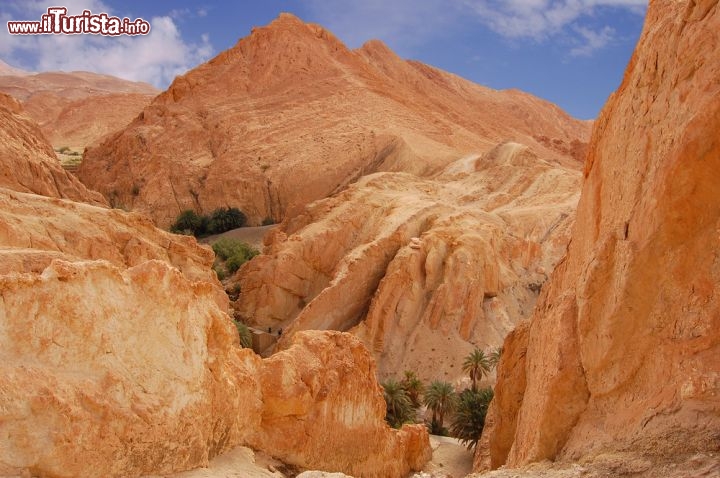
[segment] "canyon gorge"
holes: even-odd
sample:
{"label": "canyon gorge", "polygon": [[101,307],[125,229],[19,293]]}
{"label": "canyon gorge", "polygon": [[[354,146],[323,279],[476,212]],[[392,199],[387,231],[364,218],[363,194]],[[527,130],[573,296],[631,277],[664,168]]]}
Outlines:
{"label": "canyon gorge", "polygon": [[[284,13],[214,58],[177,77],[167,90],[93,73],[28,72],[0,65],[0,476],[233,476],[283,477],[319,469],[358,477],[448,477],[450,473],[428,465],[437,446],[423,423],[388,426],[382,382],[411,370],[423,381],[446,380],[458,389],[469,384],[462,360],[473,350],[504,350],[497,370],[480,381],[494,391],[470,477],[720,477],[720,7],[717,0],[650,0],[643,32],[620,85],[595,121],[576,120],[551,103],[517,90],[493,90],[414,60],[403,60],[379,40],[351,50],[325,28]],[[194,237],[167,232],[177,215],[188,209],[205,215],[220,207],[240,207],[251,227],[272,222],[259,254],[221,282],[213,268],[215,252]],[[242,347],[234,319],[276,336],[262,351]],[[63,144],[85,152],[76,174],[63,167],[56,153]],[[248,467],[234,476],[232,460]]]}

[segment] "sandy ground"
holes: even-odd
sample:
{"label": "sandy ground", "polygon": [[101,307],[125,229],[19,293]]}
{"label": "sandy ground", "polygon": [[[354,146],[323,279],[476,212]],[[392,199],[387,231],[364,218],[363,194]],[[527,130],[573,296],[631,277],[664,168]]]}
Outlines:
{"label": "sandy ground", "polygon": [[454,438],[430,435],[430,444],[433,450],[432,460],[424,467],[423,472],[410,475],[414,478],[462,478],[471,473],[472,469],[473,453],[463,446],[458,440]]}
{"label": "sandy ground", "polygon": [[[169,475],[148,475],[143,478],[294,478],[301,470],[294,469],[262,453],[257,452],[245,447],[238,447],[210,461],[209,466],[188,471]],[[447,437],[431,436],[430,441],[433,452],[432,460],[426,466],[423,472],[410,475],[418,478],[463,478],[471,472],[472,462],[472,454],[455,439]]]}
{"label": "sandy ground", "polygon": [[231,230],[224,233],[210,236],[203,238],[199,242],[206,244],[211,244],[223,237],[227,237],[239,239],[251,245],[260,250],[262,250],[264,236],[277,225],[270,225],[269,226],[249,227],[245,227]]}
{"label": "sandy ground", "polygon": [[282,478],[293,477],[298,473],[280,462],[260,453],[256,453],[245,447],[237,447],[222,455],[211,460],[207,468],[200,468],[184,472],[168,475],[149,475],[143,478]]}

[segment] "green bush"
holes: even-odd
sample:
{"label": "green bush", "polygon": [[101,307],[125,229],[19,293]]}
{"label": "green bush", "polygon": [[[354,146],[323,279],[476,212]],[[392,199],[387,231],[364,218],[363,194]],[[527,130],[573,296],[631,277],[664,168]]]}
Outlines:
{"label": "green bush", "polygon": [[275,224],[275,222],[273,218],[268,216],[269,217],[264,218],[261,224],[262,226],[266,226]]}
{"label": "green bush", "polygon": [[220,208],[213,211],[209,218],[207,230],[208,234],[219,234],[234,229],[242,227],[246,224],[247,219],[244,213],[237,208]]}
{"label": "green bush", "polygon": [[259,254],[259,251],[246,243],[237,239],[224,237],[214,243],[212,247],[218,258],[225,261],[225,267],[230,274],[234,273],[246,262]]}
{"label": "green bush", "polygon": [[192,210],[185,210],[177,217],[175,223],[170,227],[171,232],[178,233],[189,233],[198,236],[204,228],[205,219]]}
{"label": "green bush", "polygon": [[[191,234],[197,237],[201,237],[206,235],[219,234],[236,228],[243,227],[246,223],[247,219],[244,213],[237,208],[220,208],[213,211],[210,216],[200,215],[192,210],[186,210],[180,213],[176,219],[175,223],[171,226],[170,231],[174,233]],[[139,193],[139,187],[136,192]],[[132,193],[135,194],[135,188]]]}
{"label": "green bush", "polygon": [[248,327],[243,323],[239,321],[235,320],[234,322],[239,334],[241,346],[244,348],[252,348],[252,334]]}

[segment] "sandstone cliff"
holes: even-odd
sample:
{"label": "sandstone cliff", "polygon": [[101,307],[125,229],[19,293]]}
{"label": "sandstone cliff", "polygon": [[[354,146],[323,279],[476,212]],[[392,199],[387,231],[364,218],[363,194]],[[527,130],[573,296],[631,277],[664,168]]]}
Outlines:
{"label": "sandstone cliff", "polygon": [[[155,228],[148,217],[137,214],[0,187],[0,476],[121,477],[169,473],[206,465],[209,459],[237,445],[252,445],[289,463],[308,468],[338,470],[366,477],[404,476],[412,469],[420,469],[430,454],[427,431],[421,425],[392,431],[384,421],[384,400],[375,376],[375,365],[369,352],[351,335],[335,333],[300,334],[286,353],[265,361],[251,351],[240,348],[237,331],[227,314],[228,300],[210,267],[214,256],[210,249],[198,245],[194,238],[174,235]],[[18,103],[3,96],[6,122],[0,123],[0,138],[18,154],[0,154],[0,167],[14,173],[51,160],[45,155],[48,145],[32,122],[17,116]],[[33,175],[33,188],[39,192],[63,192],[65,186],[52,175]]]}
{"label": "sandstone cliff", "polygon": [[456,161],[432,179],[422,179],[406,173],[379,173],[364,177],[341,194],[308,206],[303,214],[282,224],[268,239],[264,253],[238,272],[241,294],[235,306],[237,315],[261,327],[283,328],[283,341],[298,330],[327,329],[350,331],[360,337],[375,354],[382,378],[410,369],[416,371],[422,379],[457,379],[463,375],[459,364],[476,345],[486,350],[499,345],[518,320],[529,315],[546,274],[565,251],[579,190],[580,173],[543,160],[528,148],[516,143],[503,143],[482,157],[472,156]]}
{"label": "sandstone cliff", "polygon": [[566,163],[582,161],[590,126],[573,119],[553,105],[518,91],[494,91],[420,63],[402,60],[380,42],[372,41],[356,51],[349,50],[329,32],[318,26],[306,24],[285,13],[267,27],[258,28],[232,48],[175,80],[169,89],[155,99],[129,126],[86,152],[79,175],[85,184],[109,197],[115,195],[122,204],[150,215],[161,228],[170,225],[181,210],[190,209],[207,213],[220,206],[236,206],[246,212],[254,225],[269,217],[277,220],[300,213],[305,204],[340,191],[363,175],[378,171],[402,171],[423,175],[439,172],[450,162],[473,151],[485,152],[504,139],[526,143],[550,160]]}
{"label": "sandstone cliff", "polygon": [[81,150],[104,136],[125,126],[142,111],[159,92],[149,84],[124,80],[110,76],[86,72],[49,72],[34,74],[0,70],[0,91],[13,96],[21,102],[28,116],[37,122],[50,143],[57,148],[68,146]]}
{"label": "sandstone cliff", "polygon": [[249,349],[239,349],[236,329],[215,301],[214,287],[206,282],[189,282],[179,271],[160,261],[148,261],[124,271],[102,261],[70,263],[57,259],[41,273],[14,273],[0,276],[0,326],[4,332],[0,338],[0,393],[4,400],[0,424],[0,476],[19,474],[24,470],[39,476],[135,476],[146,473],[162,474],[205,465],[210,458],[238,444],[250,444],[290,463],[305,467],[345,471],[359,477],[403,476],[426,463],[430,454],[427,432],[421,425],[391,431],[384,422],[384,401],[376,380],[373,359],[357,340],[346,334],[318,333],[298,335],[296,344],[283,355],[264,362]]}
{"label": "sandstone cliff", "polygon": [[26,116],[19,102],[10,96],[0,94],[0,155],[0,186],[23,192],[29,192],[46,196],[69,199],[101,205],[107,204],[101,195],[88,189],[73,176],[62,168],[52,148],[34,121]]}
{"label": "sandstone cliff", "polygon": [[[698,452],[717,452],[720,423],[720,243],[720,136],[720,9],[717,0],[687,1],[651,0],[643,33],[618,91],[611,98],[596,123],[585,172],[585,180],[567,258],[557,268],[527,328],[505,344],[514,366],[502,363],[492,413],[495,423],[486,430],[486,460],[494,467],[504,464],[515,466],[545,459],[571,459],[611,451],[632,451],[649,456],[651,461],[681,461]],[[478,468],[483,462],[482,451],[478,456]]]}

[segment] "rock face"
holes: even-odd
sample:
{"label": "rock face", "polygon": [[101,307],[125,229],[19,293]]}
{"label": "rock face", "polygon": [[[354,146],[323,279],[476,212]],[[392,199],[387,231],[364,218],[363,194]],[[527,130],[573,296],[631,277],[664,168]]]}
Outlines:
{"label": "rock face", "polygon": [[432,454],[425,425],[407,425],[398,431],[378,424],[384,424],[386,405],[377,381],[374,360],[360,341],[346,333],[312,331],[296,334],[287,350],[263,361],[258,373],[263,404],[259,431],[248,442],[254,447],[265,451],[286,462],[306,467],[320,467],[329,471],[340,471],[358,477],[405,477],[410,470],[420,470]]}
{"label": "rock face", "polygon": [[661,460],[682,460],[697,452],[718,450],[720,395],[720,201],[717,186],[720,179],[720,51],[720,8],[717,1],[651,1],[644,31],[619,90],[609,100],[593,132],[584,185],[568,255],[557,268],[525,332],[507,344],[505,353],[514,358],[524,348],[527,354],[511,369],[500,366],[507,379],[498,384],[493,404],[494,426],[486,428],[490,464],[516,466],[545,459],[569,459],[614,450],[633,450]]}
{"label": "rock face", "polygon": [[[384,425],[384,404],[369,354],[355,339],[346,335],[305,335],[285,356],[264,362],[250,350],[238,348],[238,335],[225,313],[216,305],[213,286],[205,282],[190,282],[177,270],[160,261],[149,261],[124,271],[101,261],[72,263],[56,260],[41,274],[13,274],[0,276],[2,341],[0,391],[3,397],[0,446],[0,474],[6,476],[28,470],[42,476],[135,476],[147,473],[166,473],[206,465],[208,459],[237,444],[249,444],[300,466],[348,471],[358,476],[403,476],[412,469],[419,469],[428,458],[427,432],[420,426],[394,431]],[[347,448],[326,448],[330,444]]]}
{"label": "rock face", "polygon": [[161,262],[150,261],[124,271],[102,262],[70,263],[56,260],[41,274],[13,274],[1,276],[2,305],[0,309],[2,356],[0,391],[3,397],[0,446],[0,475],[20,474],[23,469],[40,476],[134,476],[150,472],[163,473],[201,465],[228,445],[247,436],[259,420],[253,413],[237,414],[241,402],[252,412],[260,408],[259,391],[251,379],[240,385],[234,365],[242,362],[232,325],[214,301],[213,287],[206,283],[189,283],[178,271]]}
{"label": "rock face", "polygon": [[352,331],[375,353],[381,378],[414,369],[422,379],[455,379],[463,376],[460,366],[464,357],[476,346],[487,349],[498,345],[521,317],[528,317],[547,272],[564,252],[578,194],[580,173],[542,160],[528,148],[516,143],[503,143],[482,157],[469,157],[452,164],[431,180],[404,173],[380,173],[366,176],[340,194],[308,206],[304,214],[284,223],[267,238],[264,253],[239,271],[241,296],[235,306],[237,315],[261,328],[284,329],[281,343],[297,331],[310,329]]}
{"label": "rock face", "polygon": [[10,96],[0,94],[0,155],[0,186],[22,192],[28,192],[51,197],[64,198],[101,205],[107,204],[101,195],[88,189],[73,176],[62,168],[52,148],[39,129],[36,123],[25,115],[19,102]]}
{"label": "rock face", "polygon": [[21,101],[28,116],[37,122],[50,143],[57,148],[65,146],[74,147],[81,150],[104,136],[125,126],[142,111],[159,92],[149,84],[124,80],[114,77],[87,72],[49,72],[34,74],[3,71],[0,64],[0,92],[8,94]]}
{"label": "rock face", "polygon": [[572,119],[555,106],[518,91],[493,91],[420,63],[401,60],[381,42],[373,41],[351,52],[329,32],[316,25],[305,24],[291,15],[283,14],[268,26],[256,29],[234,47],[175,80],[168,90],[156,98],[128,127],[86,152],[79,175],[85,184],[109,197],[114,194],[122,204],[150,215],[161,228],[170,225],[181,210],[190,209],[207,213],[218,207],[235,206],[244,210],[254,225],[269,217],[277,220],[300,213],[305,204],[338,192],[363,175],[378,171],[403,171],[421,175],[436,173],[452,161],[474,151],[485,152],[503,140],[515,140],[531,146],[545,157],[565,163],[584,159],[582,152],[589,133],[589,124]]}
{"label": "rock face", "polygon": [[[170,473],[206,465],[211,458],[238,445],[250,445],[301,467],[347,472],[366,477],[402,476],[421,467],[431,456],[427,432],[422,425],[392,431],[384,421],[385,406],[371,355],[354,336],[337,333],[297,334],[295,343],[283,354],[265,361],[248,349],[240,349],[237,331],[227,314],[228,300],[210,267],[214,257],[210,249],[199,246],[193,238],[173,235],[155,228],[148,217],[72,201],[0,188],[0,465],[0,476],[56,476],[121,477]],[[0,154],[2,168],[21,170],[46,144],[36,127],[16,143],[18,155]],[[49,175],[34,178],[41,193],[58,184]],[[19,129],[10,121],[0,123],[0,134],[9,136]]]}
{"label": "rock face", "polygon": [[137,214],[35,195],[20,193],[0,188],[0,252],[3,258],[0,262],[0,273],[23,272],[41,272],[55,259],[61,258],[69,261],[88,260],[104,260],[121,267],[133,267],[149,260],[162,260],[176,267],[191,280],[212,283],[220,287],[214,272],[210,269],[215,255],[208,247],[200,247],[193,237],[175,235],[155,228],[147,217]]}

